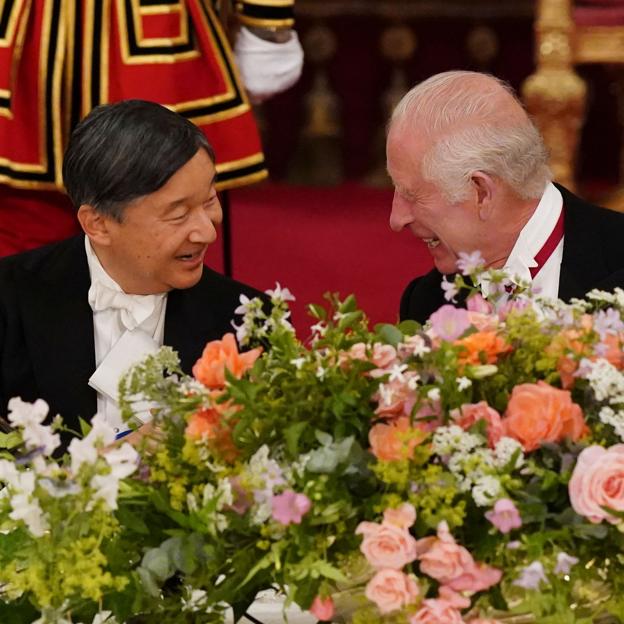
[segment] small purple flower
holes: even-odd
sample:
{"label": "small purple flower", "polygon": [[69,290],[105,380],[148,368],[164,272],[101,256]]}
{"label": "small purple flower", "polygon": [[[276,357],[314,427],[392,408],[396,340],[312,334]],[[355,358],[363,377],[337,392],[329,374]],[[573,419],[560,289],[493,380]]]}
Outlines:
{"label": "small purple flower", "polygon": [[522,544],[519,540],[514,540],[507,543],[506,548],[509,550],[516,550],[520,548]]}
{"label": "small purple flower", "polygon": [[480,269],[483,269],[485,265],[485,261],[479,250],[470,253],[464,252],[458,252],[457,268],[463,275],[469,275]]}
{"label": "small purple flower", "polygon": [[548,583],[543,566],[540,561],[535,561],[528,566],[522,569],[520,576],[511,584],[526,589],[533,590],[538,589],[541,582]]}
{"label": "small purple flower", "polygon": [[460,337],[471,325],[468,312],[464,309],[458,309],[451,305],[443,305],[443,306],[430,316],[430,320],[432,328],[439,337],[445,340],[452,341]]}
{"label": "small purple flower", "polygon": [[513,529],[522,527],[522,521],[518,510],[512,500],[503,497],[496,502],[493,509],[485,513],[485,517],[503,534],[507,534]]}
{"label": "small purple flower", "polygon": [[609,346],[603,342],[602,342],[595,344],[594,350],[595,354],[599,357],[605,357],[609,350]]}
{"label": "small purple flower", "polygon": [[624,329],[624,324],[622,321],[619,311],[612,308],[605,310],[600,310],[594,317],[593,327],[603,341],[607,334],[616,334]]}
{"label": "small purple flower", "polygon": [[444,291],[444,296],[445,300],[450,302],[457,303],[455,298],[459,291],[454,281],[448,281],[445,274],[443,278],[441,285],[442,290]]}
{"label": "small purple flower", "polygon": [[300,524],[303,516],[311,509],[311,501],[306,495],[289,490],[283,493],[272,497],[272,517],[281,524],[286,526],[292,523],[296,524]]}
{"label": "small purple flower", "polygon": [[569,574],[571,568],[579,562],[579,559],[568,554],[564,552],[559,552],[557,556],[557,563],[554,571],[556,574],[565,575]]}

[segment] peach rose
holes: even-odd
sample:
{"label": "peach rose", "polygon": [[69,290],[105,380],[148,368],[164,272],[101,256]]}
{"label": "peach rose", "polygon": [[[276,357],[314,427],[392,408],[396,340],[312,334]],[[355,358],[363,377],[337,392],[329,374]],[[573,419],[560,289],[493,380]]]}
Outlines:
{"label": "peach rose", "polygon": [[499,620],[488,618],[482,618],[478,617],[480,618],[475,618],[468,620],[469,624],[502,624]]}
{"label": "peach rose", "polygon": [[324,599],[316,595],[309,610],[319,621],[330,621],[334,615],[335,611],[334,603],[331,597],[328,597]]}
{"label": "peach rose", "polygon": [[511,350],[511,346],[509,345],[493,331],[478,331],[454,343],[464,348],[459,355],[458,359],[460,363],[469,364],[495,364],[501,354],[505,353]]}
{"label": "peach rose", "polygon": [[504,433],[499,413],[488,405],[484,400],[478,403],[474,404],[464,404],[459,409],[455,409],[450,412],[451,416],[456,423],[465,430],[468,429],[481,420],[485,421],[489,448],[494,448]]}
{"label": "peach rose", "polygon": [[[342,352],[339,356],[339,364],[344,364],[351,360],[356,360],[369,361],[379,369],[385,369],[396,361],[397,355],[396,349],[391,345],[379,343],[374,343],[371,350],[363,341],[355,344],[346,352]],[[386,374],[387,370],[376,370],[369,373],[373,376],[378,376],[381,374]]]}
{"label": "peach rose", "polygon": [[409,620],[410,624],[463,624],[463,620],[460,612],[447,601],[439,599],[428,599],[424,600],[420,608]]}
{"label": "peach rose", "polygon": [[414,506],[409,503],[404,503],[397,508],[389,508],[384,511],[384,519],[383,524],[388,524],[396,526],[402,529],[408,529],[413,525],[416,519],[416,512]]}
{"label": "peach rose", "polygon": [[413,562],[417,558],[416,547],[416,541],[406,528],[400,528],[394,524],[361,522],[356,529],[356,534],[365,536],[359,548],[371,566],[378,570],[386,568],[399,570],[409,563]]}
{"label": "peach rose", "polygon": [[366,587],[365,594],[367,598],[376,604],[382,614],[384,614],[399,610],[406,606],[415,602],[419,594],[419,589],[417,584],[412,578],[397,570],[389,569],[385,569],[377,572],[373,578],[369,581]]}
{"label": "peach rose", "polygon": [[226,367],[235,378],[241,378],[246,371],[251,368],[262,351],[260,347],[240,354],[233,334],[227,332],[222,339],[209,342],[204,349],[202,354],[193,367],[192,371],[195,378],[209,388],[222,388],[225,384],[225,371]]}
{"label": "peach rose", "polygon": [[458,545],[450,533],[446,522],[441,522],[438,526],[438,538],[425,538],[417,541],[417,549],[421,572],[437,580],[442,584],[448,585],[453,580],[475,565],[472,555],[462,546]]}
{"label": "peach rose", "polygon": [[538,448],[542,442],[557,442],[565,438],[576,441],[588,432],[580,406],[572,402],[569,391],[555,388],[542,381],[538,381],[537,384],[521,384],[514,388],[503,419],[504,435],[514,438],[521,443],[525,451],[532,451]]}
{"label": "peach rose", "polygon": [[591,522],[596,523],[606,520],[612,524],[621,524],[622,519],[612,515],[602,507],[606,507],[619,512],[624,512],[624,444],[617,444],[607,449],[596,445],[585,448],[579,456],[568,486],[571,503],[575,511],[580,515],[588,518]]}
{"label": "peach rose", "polygon": [[[232,438],[232,428],[235,423],[231,420],[229,421],[223,418],[223,411],[228,407],[225,405],[217,405],[216,407],[199,410],[190,416],[185,432],[186,437],[192,440],[206,442],[209,447],[217,454],[223,458],[226,462],[231,463],[238,457],[239,451]],[[235,407],[232,411],[236,411]]]}
{"label": "peach rose", "polygon": [[407,371],[404,375],[404,381],[396,379],[384,384],[385,389],[384,393],[377,392],[374,396],[374,400],[378,401],[378,406],[375,412],[376,415],[388,417],[405,416],[410,416],[417,399],[417,395],[415,391],[409,387],[408,381],[412,378],[417,377],[417,373]]}
{"label": "peach rose", "polygon": [[378,460],[387,461],[397,461],[405,459],[409,459],[413,456],[414,448],[426,438],[427,434],[420,427],[411,427],[409,417],[403,416],[389,423],[379,423],[373,426],[369,432],[369,441],[372,452]]}
{"label": "peach rose", "polygon": [[442,522],[438,525],[437,538],[425,538],[417,541],[416,546],[421,572],[435,579],[441,584],[457,592],[475,592],[484,590],[498,583],[502,576],[502,571],[481,563],[476,563],[470,553],[463,547],[457,544],[449,531],[446,522]]}

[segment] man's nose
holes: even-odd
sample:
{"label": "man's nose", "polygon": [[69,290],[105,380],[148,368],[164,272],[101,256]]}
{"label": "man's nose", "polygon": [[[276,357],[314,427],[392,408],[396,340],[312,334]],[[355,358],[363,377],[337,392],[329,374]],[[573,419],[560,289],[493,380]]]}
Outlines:
{"label": "man's nose", "polygon": [[194,243],[209,244],[213,243],[217,238],[217,231],[216,227],[221,221],[221,211],[219,207],[218,216],[215,211],[209,212],[205,210],[201,209],[194,215],[193,226],[189,236],[189,240]]}
{"label": "man's nose", "polygon": [[409,204],[395,192],[393,199],[391,212],[389,220],[390,227],[393,231],[398,232],[402,230],[406,226],[413,222],[413,216]]}

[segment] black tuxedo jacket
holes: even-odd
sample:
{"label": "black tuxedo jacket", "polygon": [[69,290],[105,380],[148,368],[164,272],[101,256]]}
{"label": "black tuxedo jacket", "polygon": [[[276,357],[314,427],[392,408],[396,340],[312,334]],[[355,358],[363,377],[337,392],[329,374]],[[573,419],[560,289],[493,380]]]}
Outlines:
{"label": "black tuxedo jacket", "polygon": [[[96,392],[87,385],[95,367],[93,315],[87,299],[90,280],[83,235],[61,242],[0,260],[0,415],[7,415],[7,401],[15,395],[29,401],[42,397],[50,406],[50,415],[61,414],[68,426],[77,427],[79,415],[89,422],[97,408]],[[231,322],[241,294],[266,297],[254,289],[225,277],[205,267],[199,284],[185,290],[173,290],[168,295],[165,321],[164,344],[173,347],[179,354],[183,371],[189,372],[208,340],[220,339],[225,332],[232,331]]]}
{"label": "black tuxedo jacket", "polygon": [[[566,300],[576,297],[580,298],[593,288],[611,290],[618,286],[624,288],[624,214],[619,213],[592,205],[577,197],[561,186],[557,185],[563,196],[564,214],[564,245],[559,284],[559,297]],[[446,303],[441,286],[442,274],[434,269],[425,275],[415,279],[408,285],[401,298],[400,311],[400,320],[411,319],[424,323],[434,311]]]}

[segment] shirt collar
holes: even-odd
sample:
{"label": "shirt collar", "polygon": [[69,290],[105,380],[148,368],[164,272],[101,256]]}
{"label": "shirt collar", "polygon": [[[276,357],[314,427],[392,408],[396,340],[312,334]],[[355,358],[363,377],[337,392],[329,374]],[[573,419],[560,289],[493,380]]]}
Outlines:
{"label": "shirt collar", "polygon": [[504,266],[504,270],[513,278],[517,277],[528,283],[532,282],[530,268],[537,266],[535,258],[557,224],[563,205],[563,199],[561,193],[552,183],[548,183],[542,196],[534,212],[521,231],[511,252]]}

